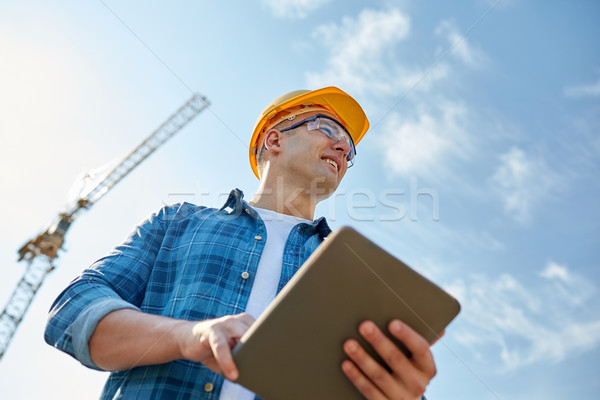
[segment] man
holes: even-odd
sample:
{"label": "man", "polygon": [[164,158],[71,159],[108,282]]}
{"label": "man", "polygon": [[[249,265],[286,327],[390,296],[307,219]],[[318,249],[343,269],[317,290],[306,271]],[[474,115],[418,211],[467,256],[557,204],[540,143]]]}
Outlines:
{"label": "man", "polygon": [[[45,338],[48,343],[70,354],[90,368],[112,371],[101,398],[219,399],[254,398],[253,394],[234,384],[239,374],[232,359],[231,350],[257,317],[330,231],[324,218],[313,221],[316,204],[335,191],[354,158],[355,146],[368,130],[368,121],[359,103],[338,88],[330,87],[312,91],[294,91],[278,98],[265,109],[257,121],[250,143],[250,161],[252,169],[261,182],[257,194],[246,203],[240,190],[233,190],[221,210],[196,206],[186,203],[165,207],[138,226],[126,241],[82,273],[57,299],[51,309]],[[368,399],[419,399],[436,371],[428,343],[400,321],[392,321],[388,327],[390,333],[405,344],[413,355],[409,359],[369,320],[359,325],[359,331],[388,364],[389,370],[374,361],[355,340],[349,340],[342,346],[348,357],[340,367],[360,392]]]}

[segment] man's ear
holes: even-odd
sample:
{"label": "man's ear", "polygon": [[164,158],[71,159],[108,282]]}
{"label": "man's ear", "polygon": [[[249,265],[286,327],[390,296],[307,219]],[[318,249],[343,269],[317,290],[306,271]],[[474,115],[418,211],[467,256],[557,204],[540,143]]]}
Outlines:
{"label": "man's ear", "polygon": [[265,147],[267,151],[276,153],[280,152],[280,140],[283,134],[279,130],[275,129],[270,129],[266,134],[264,142]]}

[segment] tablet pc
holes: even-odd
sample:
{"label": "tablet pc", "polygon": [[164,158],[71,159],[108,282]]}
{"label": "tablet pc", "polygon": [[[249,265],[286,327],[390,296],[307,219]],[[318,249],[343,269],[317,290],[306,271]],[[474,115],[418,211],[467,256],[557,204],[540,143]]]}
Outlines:
{"label": "tablet pc", "polygon": [[330,235],[308,259],[241,339],[233,352],[239,375],[238,383],[252,391],[265,400],[359,399],[363,398],[341,371],[341,361],[347,358],[341,346],[349,338],[355,338],[383,365],[382,361],[358,333],[358,324],[367,319],[374,321],[389,337],[406,350],[387,330],[388,321],[396,318],[405,322],[432,344],[461,309],[458,300],[350,227],[343,227]]}

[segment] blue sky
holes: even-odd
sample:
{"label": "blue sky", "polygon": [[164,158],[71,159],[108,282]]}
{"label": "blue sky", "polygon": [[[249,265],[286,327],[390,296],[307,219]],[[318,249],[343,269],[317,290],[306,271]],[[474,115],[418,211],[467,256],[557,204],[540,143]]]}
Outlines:
{"label": "blue sky", "polygon": [[274,98],[290,90],[336,85],[350,93],[364,106],[373,127],[358,147],[358,158],[334,197],[320,205],[317,212],[328,217],[333,227],[350,224],[458,297],[464,310],[433,349],[439,372],[427,391],[430,399],[537,399],[592,398],[600,392],[597,376],[600,369],[599,171],[600,167],[600,5],[594,1],[548,2],[522,0],[449,2],[296,0],[219,2],[42,2],[0,3],[0,169],[1,205],[5,212],[0,240],[3,277],[0,281],[0,299],[4,305],[25,266],[16,262],[16,250],[53,218],[68,200],[67,194],[78,174],[124,156],[197,90],[212,102],[210,107],[73,224],[55,271],[46,280],[0,366],[0,392],[3,398],[95,398],[107,375],[89,370],[42,342],[45,315],[52,301],[76,274],[114,246],[140,221],[166,203],[185,201],[218,207],[231,188],[238,187],[250,197],[258,187],[247,160],[248,140],[258,113]]}

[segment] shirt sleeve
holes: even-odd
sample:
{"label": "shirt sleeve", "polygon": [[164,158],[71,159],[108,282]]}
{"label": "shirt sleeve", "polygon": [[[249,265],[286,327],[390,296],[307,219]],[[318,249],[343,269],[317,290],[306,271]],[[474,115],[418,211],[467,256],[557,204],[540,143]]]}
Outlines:
{"label": "shirt sleeve", "polygon": [[164,207],[135,228],[125,241],[84,271],[60,294],[51,307],[49,314],[44,337],[47,343],[72,356],[88,367],[99,370],[90,357],[88,342],[100,320],[110,312],[121,309],[139,309],[144,297],[145,289],[157,255],[160,249],[169,221],[177,216],[177,209],[172,207]]}

